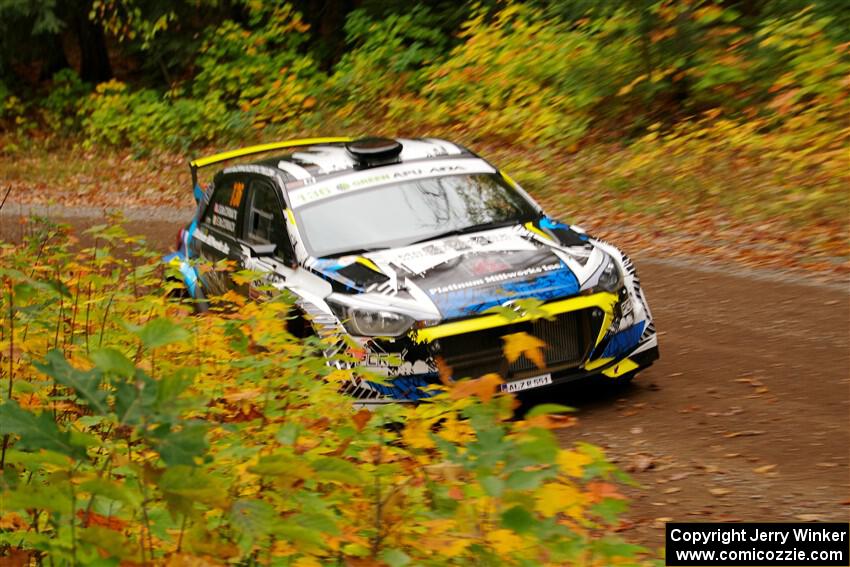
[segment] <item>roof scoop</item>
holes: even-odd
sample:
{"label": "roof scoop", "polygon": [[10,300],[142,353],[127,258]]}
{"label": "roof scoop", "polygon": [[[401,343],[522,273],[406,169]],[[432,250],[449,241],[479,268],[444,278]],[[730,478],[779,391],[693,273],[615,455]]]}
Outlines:
{"label": "roof scoop", "polygon": [[357,169],[362,169],[395,163],[398,163],[400,154],[403,148],[402,144],[396,140],[384,138],[373,137],[359,139],[345,144],[345,148],[350,157],[357,163]]}

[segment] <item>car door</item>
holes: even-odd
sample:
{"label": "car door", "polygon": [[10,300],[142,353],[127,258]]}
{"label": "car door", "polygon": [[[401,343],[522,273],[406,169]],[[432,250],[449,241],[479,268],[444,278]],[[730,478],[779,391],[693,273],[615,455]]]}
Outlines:
{"label": "car door", "polygon": [[[201,259],[215,263],[224,260],[230,260],[233,268],[238,269],[243,262],[243,254],[239,241],[241,228],[240,221],[244,204],[248,175],[235,173],[221,175],[215,181],[212,195],[202,216],[197,230],[192,240],[193,253]],[[229,275],[231,269],[221,265],[220,268],[207,271],[201,275],[202,283],[207,296],[222,294],[234,286]]]}
{"label": "car door", "polygon": [[[274,253],[255,254],[247,267],[272,273],[272,279],[279,281],[285,280],[295,264],[295,256],[287,232],[284,214],[284,205],[276,186],[272,180],[261,177],[251,179],[243,211],[241,227],[242,233],[242,242],[249,255],[252,250],[268,249],[269,245],[274,245]],[[252,295],[256,295],[255,290],[250,290]]]}

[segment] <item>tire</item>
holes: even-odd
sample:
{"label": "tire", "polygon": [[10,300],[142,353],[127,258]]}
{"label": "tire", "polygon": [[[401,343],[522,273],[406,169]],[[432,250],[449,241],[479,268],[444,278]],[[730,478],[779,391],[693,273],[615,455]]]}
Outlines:
{"label": "tire", "polygon": [[177,282],[182,285],[168,292],[168,297],[184,304],[190,304],[195,314],[201,314],[206,313],[209,309],[209,305],[205,298],[203,291],[200,286],[196,286],[196,295],[198,296],[193,298],[184,282],[170,278],[169,282]]}
{"label": "tire", "polygon": [[204,292],[199,288],[195,288],[197,289],[196,294],[198,297],[194,298],[193,305],[195,313],[199,315],[206,313],[209,309],[209,304],[205,297]]}

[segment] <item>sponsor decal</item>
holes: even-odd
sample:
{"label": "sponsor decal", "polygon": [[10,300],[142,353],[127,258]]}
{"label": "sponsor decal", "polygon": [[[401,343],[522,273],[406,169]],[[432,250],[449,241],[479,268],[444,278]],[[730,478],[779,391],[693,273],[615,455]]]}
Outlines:
{"label": "sponsor decal", "polygon": [[356,172],[337,179],[329,180],[296,190],[290,192],[290,200],[293,208],[322,199],[347,193],[351,191],[388,184],[396,182],[464,173],[468,174],[477,173],[491,173],[495,171],[489,164],[479,159],[453,159],[418,165],[403,164],[383,167],[378,170]]}
{"label": "sponsor decal", "polygon": [[199,230],[194,233],[193,237],[214,249],[224,254],[229,254],[230,249],[227,243],[217,239],[211,234]]}
{"label": "sponsor decal", "polygon": [[231,220],[225,218],[219,215],[214,214],[211,220],[212,225],[223,229],[229,232],[235,232],[235,222]]}
{"label": "sponsor decal", "polygon": [[459,257],[478,252],[506,253],[518,250],[531,251],[537,249],[533,244],[522,238],[518,238],[510,228],[499,232],[490,232],[486,237],[477,235],[463,236],[446,241],[431,242],[427,244],[374,255],[401,267],[409,273],[420,274]]}
{"label": "sponsor decal", "polygon": [[517,270],[488,275],[484,277],[457,283],[453,283],[428,289],[430,295],[442,294],[499,282],[536,275],[561,269],[563,265],[559,262],[526,268],[521,270]]}

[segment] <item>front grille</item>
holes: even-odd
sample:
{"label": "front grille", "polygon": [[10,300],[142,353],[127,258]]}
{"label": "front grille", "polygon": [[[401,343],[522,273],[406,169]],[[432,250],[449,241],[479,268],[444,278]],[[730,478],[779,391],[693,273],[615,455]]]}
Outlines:
{"label": "front grille", "polygon": [[[593,308],[561,314],[550,320],[541,319],[517,323],[440,339],[433,344],[433,354],[440,357],[450,367],[455,378],[476,377],[489,373],[497,373],[506,378],[519,378],[536,375],[544,371],[555,371],[579,366],[587,356],[602,319],[601,309]],[[547,345],[544,349],[546,368],[540,369],[524,355],[509,365],[503,354],[503,336],[523,331],[539,338]]]}

